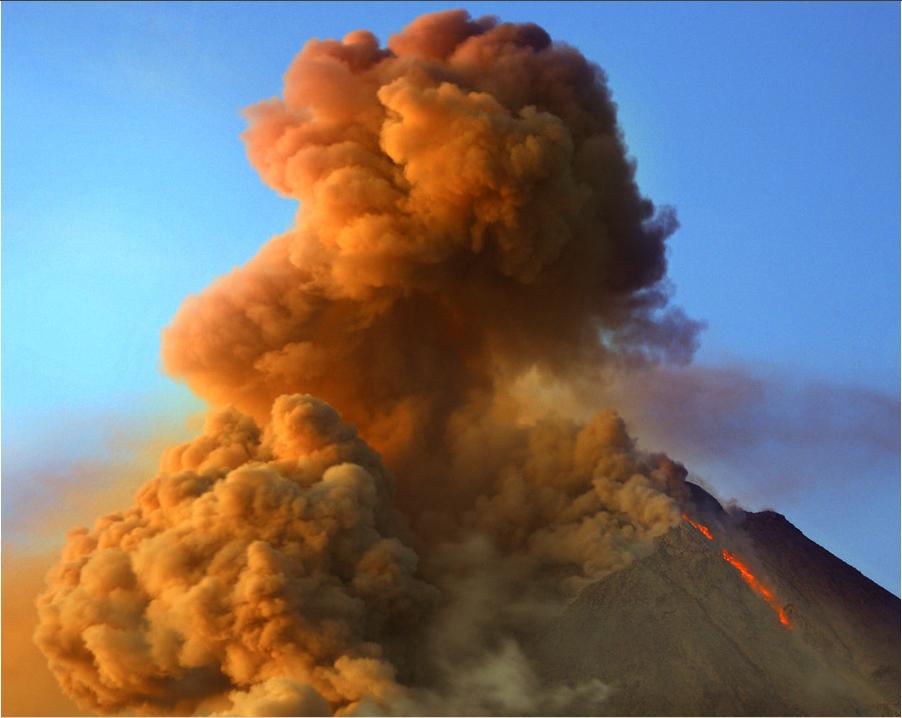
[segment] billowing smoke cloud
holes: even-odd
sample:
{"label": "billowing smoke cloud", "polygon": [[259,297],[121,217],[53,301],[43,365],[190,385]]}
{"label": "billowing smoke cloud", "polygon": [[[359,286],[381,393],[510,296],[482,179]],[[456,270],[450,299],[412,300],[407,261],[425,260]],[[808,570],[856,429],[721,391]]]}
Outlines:
{"label": "billowing smoke cloud", "polygon": [[298,391],[314,394],[337,408],[398,471],[401,506],[419,511],[422,497],[454,502],[463,488],[434,475],[428,491],[405,468],[421,470],[423,457],[429,456],[439,475],[455,415],[481,415],[510,377],[536,366],[564,375],[603,361],[664,357],[685,361],[693,353],[698,325],[666,307],[665,238],[677,227],[673,212],[658,212],[638,191],[602,72],[572,48],[554,44],[538,26],[475,21],[460,11],[425,16],[391,39],[385,51],[367,31],[352,32],[342,41],[310,41],[291,65],[285,79],[284,97],[250,108],[246,140],[250,159],[268,185],[302,203],[297,227],[267,244],[256,258],[184,304],[163,338],[163,358],[169,371],[211,402],[232,404],[264,421],[276,396]]}
{"label": "billowing smoke cloud", "polygon": [[535,672],[521,639],[574,592],[650,550],[653,539],[678,523],[685,470],[665,457],[640,453],[616,413],[602,412],[584,424],[556,415],[532,416],[513,388],[530,371],[573,382],[596,366],[659,360],[688,361],[700,326],[668,306],[664,244],[677,222],[639,194],[602,71],[534,25],[501,24],[454,11],[421,17],[383,48],[365,31],[307,44],[286,74],[284,97],[252,107],[245,137],[251,161],[270,186],[301,203],[297,227],[267,243],[255,258],[184,304],[162,338],[165,367],[216,406],[203,435],[165,453],[159,475],[140,489],[135,506],[73,533],[40,601],[37,640],[67,692],[85,706],[102,711],[260,714],[589,712],[609,691],[604,684],[548,685]]}
{"label": "billowing smoke cloud", "polygon": [[414,576],[418,557],[398,537],[388,498],[389,478],[377,455],[326,404],[303,395],[277,399],[267,431],[262,434],[253,421],[232,411],[211,416],[203,436],[167,452],[161,473],[139,491],[136,507],[100,520],[93,531],[72,531],[52,588],[38,603],[42,622],[36,636],[71,695],[104,710],[185,711],[233,686],[250,686],[248,693],[232,694],[237,710],[248,701],[292,700],[322,714],[327,700],[336,705],[358,700],[361,675],[377,683],[393,672],[381,662],[380,646],[368,641],[388,625],[414,620],[434,590]]}
{"label": "billowing smoke cloud", "polygon": [[[405,690],[398,682],[398,670],[430,670],[428,687],[445,680],[491,680],[492,673],[508,671],[540,692],[509,632],[538,609],[545,586],[529,587],[544,567],[572,567],[562,577],[598,577],[622,565],[678,520],[675,504],[665,491],[683,477],[678,468],[664,459],[636,456],[619,420],[608,412],[577,433],[562,426],[533,427],[529,441],[539,444],[520,466],[512,462],[497,491],[474,508],[474,531],[468,541],[443,545],[430,554],[423,569],[390,502],[391,476],[378,457],[328,405],[307,395],[277,398],[265,431],[233,409],[211,415],[203,436],[167,451],[160,474],[140,490],[135,507],[100,519],[93,530],[75,530],[39,604],[41,623],[35,637],[67,691],[82,703],[104,711],[183,712],[227,710],[276,714],[351,708],[365,699],[382,710],[439,698]],[[404,660],[422,641],[433,648],[408,667]],[[512,613],[506,620],[495,615],[500,598]],[[417,641],[416,634],[425,616],[434,618]],[[501,657],[483,653],[494,638]],[[462,658],[472,675],[452,670]]]}

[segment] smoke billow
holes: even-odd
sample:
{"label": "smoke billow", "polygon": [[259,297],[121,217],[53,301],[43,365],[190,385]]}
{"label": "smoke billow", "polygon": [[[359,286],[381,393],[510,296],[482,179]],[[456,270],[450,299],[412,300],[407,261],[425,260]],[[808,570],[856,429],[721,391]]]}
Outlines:
{"label": "smoke billow", "polygon": [[139,491],[134,507],[73,532],[39,602],[38,642],[63,686],[81,705],[100,711],[261,714],[586,712],[608,693],[604,684],[548,685],[534,671],[523,639],[581,586],[627,564],[679,520],[685,470],[664,456],[639,453],[621,418],[608,410],[583,423],[555,414],[536,415],[514,388],[531,371],[572,383],[598,367],[691,358],[700,325],[669,306],[664,242],[676,227],[676,218],[640,195],[602,70],[534,25],[503,24],[455,10],[421,17],[382,48],[370,32],[354,31],[340,41],[309,41],[285,77],[284,97],[251,107],[245,139],[251,161],[269,186],[301,203],[296,227],[267,243],[253,260],[186,301],[163,336],[164,366],[214,406],[202,436],[165,452],[159,474]]}

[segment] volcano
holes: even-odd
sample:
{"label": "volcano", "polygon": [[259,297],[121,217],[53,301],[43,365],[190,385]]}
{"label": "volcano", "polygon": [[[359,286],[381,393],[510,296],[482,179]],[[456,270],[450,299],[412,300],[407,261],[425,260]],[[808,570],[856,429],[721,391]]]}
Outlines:
{"label": "volcano", "polygon": [[450,10],[420,17],[382,46],[372,31],[354,30],[339,40],[308,40],[287,70],[282,94],[247,109],[246,153],[265,184],[301,206],[290,229],[267,240],[250,260],[185,300],[161,336],[162,365],[209,407],[200,435],[165,450],[130,505],[70,531],[37,602],[35,641],[63,690],[85,710],[103,714],[188,715],[344,715],[850,714],[899,712],[899,602],[806,539],[778,515],[729,511],[687,479],[687,469],[666,454],[646,452],[617,408],[598,405],[625,372],[646,378],[653,367],[688,365],[705,324],[672,303],[666,244],[679,225],[674,210],[643,197],[604,70],[538,26]]}
{"label": "volcano", "polygon": [[[613,689],[603,707],[604,715],[900,715],[900,599],[803,535],[783,515],[773,512],[725,511],[717,500],[698,486],[687,482],[692,494],[686,511],[694,518],[660,538],[653,554],[585,588],[559,618],[533,639],[532,647],[547,679],[554,681],[602,680]],[[744,577],[723,555],[723,545],[729,543],[731,555],[739,557],[785,608],[788,625],[783,624],[768,601],[751,589]],[[709,528],[711,540],[692,523]]]}

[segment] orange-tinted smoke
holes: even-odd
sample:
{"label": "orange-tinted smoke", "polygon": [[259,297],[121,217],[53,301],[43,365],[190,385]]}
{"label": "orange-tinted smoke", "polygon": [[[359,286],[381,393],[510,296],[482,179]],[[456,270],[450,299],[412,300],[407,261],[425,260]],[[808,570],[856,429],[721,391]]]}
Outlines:
{"label": "orange-tinted smoke", "polygon": [[[615,412],[602,412],[584,424],[557,415],[526,419],[510,389],[530,371],[568,383],[598,365],[661,358],[688,360],[700,326],[668,306],[665,243],[677,221],[640,195],[602,70],[534,25],[504,24],[452,10],[419,18],[382,48],[368,31],[307,44],[286,73],[284,94],[248,110],[247,154],[267,184],[301,203],[296,227],[266,243],[254,258],[185,302],[162,337],[165,368],[213,404],[234,406],[210,413],[203,435],[167,451],[158,474],[140,489],[134,505],[73,532],[39,602],[37,641],[68,694],[91,710],[166,713],[305,714],[401,711],[416,714],[453,706],[460,714],[486,714],[486,696],[448,690],[455,675],[483,676],[486,666],[514,664],[536,712],[562,713],[561,695],[580,701],[574,713],[595,713],[604,685],[560,691],[537,680],[515,638],[530,633],[541,603],[626,565],[678,522],[685,469],[661,455],[642,454]],[[522,701],[501,712],[524,713]]]}
{"label": "orange-tinted smoke", "polygon": [[[283,95],[251,107],[245,139],[249,158],[266,183],[301,204],[296,227],[266,244],[254,259],[185,302],[163,336],[164,367],[204,397],[266,419],[273,399],[284,393],[311,393],[334,405],[397,470],[401,505],[419,512],[424,499],[463,506],[476,495],[445,475],[448,459],[441,451],[455,437],[460,416],[479,415],[522,373],[536,367],[562,378],[603,362],[662,357],[685,362],[694,351],[699,325],[667,305],[665,241],[677,225],[672,211],[659,211],[639,192],[603,72],[571,47],[556,43],[537,25],[501,23],[454,10],[421,17],[381,48],[372,33],[357,30],[338,40],[310,40],[286,73]],[[406,468],[423,466],[424,457],[433,457],[428,488]]]}
{"label": "orange-tinted smoke", "polygon": [[[629,563],[679,520],[669,489],[681,483],[685,470],[662,457],[639,454],[619,417],[606,411],[584,427],[550,419],[522,432],[501,475],[468,512],[465,540],[417,552],[392,504],[392,476],[378,456],[332,408],[307,394],[278,397],[266,428],[232,409],[209,415],[202,435],[165,452],[159,473],[139,490],[134,506],[98,519],[93,528],[74,529],[38,600],[37,642],[66,693],[84,708],[105,713],[303,715],[371,710],[423,714],[451,701],[459,714],[486,714],[491,696],[438,694],[449,672],[485,671],[488,665],[526,662],[508,632],[513,618],[497,616],[501,604],[528,627],[534,619],[528,596],[594,580]],[[576,693],[537,683],[526,663],[519,675],[537,712],[562,712],[557,695],[581,701],[572,712],[590,713],[604,686],[587,685]],[[514,703],[509,712],[523,713],[522,703]]]}
{"label": "orange-tinted smoke", "polygon": [[133,507],[99,518],[92,529],[74,529],[38,603],[39,624],[34,637],[68,696],[91,711],[186,715],[226,710],[257,715],[322,715],[367,698],[384,698],[398,691],[393,664],[386,658],[380,639],[420,620],[436,591],[417,576],[418,557],[406,543],[389,499],[391,478],[375,452],[327,404],[305,395],[278,398],[266,431],[232,409],[208,417],[203,435],[167,451],[159,474],[140,489]]}

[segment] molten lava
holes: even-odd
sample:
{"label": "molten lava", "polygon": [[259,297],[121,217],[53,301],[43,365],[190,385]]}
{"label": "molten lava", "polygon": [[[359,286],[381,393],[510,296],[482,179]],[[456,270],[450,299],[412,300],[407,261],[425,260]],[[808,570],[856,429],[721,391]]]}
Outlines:
{"label": "molten lava", "polygon": [[[775,612],[781,624],[788,628],[792,627],[790,622],[783,608],[777,600],[772,591],[765,587],[742,561],[726,549],[722,549],[722,558],[736,569],[749,587],[763,598]],[[705,526],[691,519],[685,512],[681,517],[709,540],[714,541],[711,531]]]}
{"label": "molten lava", "polygon": [[745,564],[727,550],[723,548],[722,553],[722,558],[738,570],[744,581],[756,592],[763,597],[776,613],[781,623],[786,627],[791,628],[791,624],[784,610],[777,600],[773,593],[768,589],[756,578]]}
{"label": "molten lava", "polygon": [[701,533],[709,540],[714,541],[713,536],[708,528],[705,526],[692,520],[686,513],[682,514],[682,518],[686,521],[697,530]]}

